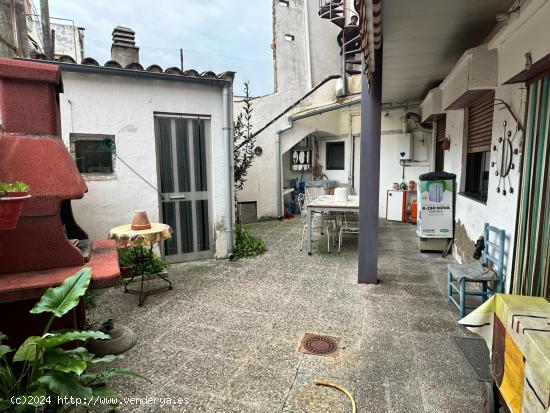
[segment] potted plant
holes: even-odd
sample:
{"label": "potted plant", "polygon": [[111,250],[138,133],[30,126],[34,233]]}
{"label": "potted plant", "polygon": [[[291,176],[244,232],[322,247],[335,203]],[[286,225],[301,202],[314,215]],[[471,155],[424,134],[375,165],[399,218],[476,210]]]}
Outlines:
{"label": "potted plant", "polygon": [[24,203],[32,196],[27,193],[31,186],[23,182],[18,181],[14,183],[0,183],[0,230],[7,230],[16,229]]}
{"label": "potted plant", "polygon": [[149,379],[130,370],[119,368],[101,368],[107,363],[119,360],[123,356],[110,354],[98,357],[81,344],[91,340],[110,340],[111,336],[100,331],[90,331],[68,330],[55,331],[50,328],[54,320],[63,316],[76,307],[85,293],[91,281],[91,268],[84,268],[58,286],[47,290],[37,304],[29,311],[34,314],[46,315],[48,320],[41,335],[30,336],[15,350],[4,343],[7,337],[0,332],[0,412],[19,412],[23,413],[85,411],[101,399],[105,404],[118,405],[120,396],[116,388],[110,386],[111,380],[118,377],[135,378],[150,383]]}
{"label": "potted plant", "polygon": [[17,181],[14,183],[0,183],[0,191],[5,191],[8,197],[22,197],[26,196],[31,186],[21,181]]}
{"label": "potted plant", "polygon": [[[121,277],[126,278],[132,276],[136,258],[136,253],[135,248],[141,248],[139,247],[128,247],[130,248],[119,249],[118,252],[119,265],[121,272]],[[158,274],[158,273],[162,274],[166,273],[166,268],[168,267],[168,263],[155,254],[152,259],[146,262],[146,264],[144,268],[145,274],[149,275]]]}

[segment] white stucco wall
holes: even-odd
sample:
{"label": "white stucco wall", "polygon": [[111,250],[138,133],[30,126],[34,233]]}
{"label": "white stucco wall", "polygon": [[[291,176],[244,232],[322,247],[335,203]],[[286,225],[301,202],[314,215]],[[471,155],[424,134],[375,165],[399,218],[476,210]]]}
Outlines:
{"label": "white stucco wall", "polygon": [[[312,85],[314,87],[330,76],[340,74],[340,60],[339,47],[336,40],[340,29],[328,20],[320,18],[318,14],[319,2],[315,0],[301,1],[290,1],[288,8],[273,0],[273,39],[275,59],[275,81],[276,89],[273,94],[254,99],[252,124],[255,131],[261,128],[305,95],[309,90],[309,69],[306,56],[309,47]],[[238,197],[241,202],[257,201],[258,218],[276,217],[277,211],[276,207],[275,146],[275,137],[276,131],[287,125],[289,112],[258,135],[256,145],[262,147],[264,153],[255,159],[249,171],[246,183]],[[336,82],[331,81],[313,96],[301,103],[300,108],[331,102],[335,98]],[[306,135],[316,129],[296,128],[296,135],[289,132],[282,135],[282,141],[287,142],[293,141],[300,134]],[[234,115],[237,116],[242,105],[241,98],[235,97]],[[285,40],[285,34],[294,35],[294,41]],[[283,164],[283,179],[288,178],[286,168]],[[306,36],[306,12],[309,32]],[[286,151],[283,147],[282,154]]]}
{"label": "white stucco wall", "polygon": [[[505,272],[507,276],[506,281],[508,287],[510,279],[515,231],[519,177],[520,156],[514,156],[515,169],[510,171],[510,183],[515,192],[505,196],[496,191],[499,181],[495,174],[495,167],[490,168],[488,197],[487,202],[483,203],[460,194],[457,195],[455,217],[456,222],[464,225],[467,235],[472,243],[482,234],[484,222],[504,230],[506,234],[505,255]],[[444,170],[457,174],[457,184],[459,193],[463,191],[465,183],[466,151],[465,145],[467,121],[465,117],[466,109],[446,111],[446,133],[451,139],[451,148],[444,155]],[[524,108],[522,102],[524,98],[521,85],[508,85],[497,88],[495,92],[495,99],[501,99],[507,102],[521,120]],[[514,123],[507,111],[495,109],[493,120],[492,146],[498,144],[498,138],[502,135],[504,119],[510,126]],[[461,252],[455,247],[454,254],[458,261],[462,260]],[[491,151],[491,161],[497,161],[497,152]],[[517,147],[519,142],[516,140],[513,147]]]}
{"label": "white stucco wall", "polygon": [[498,48],[499,70],[499,83],[502,84],[525,69],[526,60],[525,54],[529,52],[531,54],[532,62],[535,63],[550,53],[550,23],[550,3],[546,0],[528,0],[522,3],[519,15],[513,16],[507,24],[502,27],[489,43],[489,48]]}
{"label": "white stucco wall", "polygon": [[[399,162],[397,146],[399,137],[402,133],[402,122],[405,115],[405,110],[401,109],[383,111],[381,126],[382,130],[381,137],[380,166],[379,212],[380,217],[385,218],[386,214],[386,193],[394,182],[401,183],[403,171]],[[409,131],[412,135],[413,156],[412,160],[406,162],[405,175],[405,182],[408,184],[410,180],[418,181],[418,176],[431,170],[431,159],[432,143],[430,134],[422,131],[413,129],[413,123],[408,121]],[[419,113],[419,109],[409,110],[415,113]]]}
{"label": "white stucco wall", "polygon": [[[157,187],[157,174],[154,123],[154,112],[161,112],[194,115],[210,115],[211,145],[211,161],[209,170],[212,219],[211,239],[215,241],[215,255],[219,257],[227,255],[224,220],[225,214],[225,188],[228,183],[224,165],[222,122],[222,87],[179,82],[130,78],[126,77],[62,72],[64,93],[60,95],[62,138],[68,146],[71,133],[101,134],[114,135],[118,155],[149,182]],[[82,200],[73,201],[73,208],[76,220],[92,237],[98,239],[105,238],[110,228],[130,222],[135,210],[145,209],[152,221],[159,221],[159,206],[157,193],[119,161],[115,161],[115,178],[106,180],[87,180],[88,192]]]}

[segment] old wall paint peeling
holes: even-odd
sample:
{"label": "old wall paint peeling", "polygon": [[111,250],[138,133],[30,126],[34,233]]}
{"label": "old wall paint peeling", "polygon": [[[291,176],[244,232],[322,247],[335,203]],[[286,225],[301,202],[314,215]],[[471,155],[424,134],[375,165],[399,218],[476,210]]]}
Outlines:
{"label": "old wall paint peeling", "polygon": [[464,225],[459,218],[455,225],[454,254],[458,259],[460,263],[471,263],[476,261],[473,256],[475,249],[475,240],[470,238]]}

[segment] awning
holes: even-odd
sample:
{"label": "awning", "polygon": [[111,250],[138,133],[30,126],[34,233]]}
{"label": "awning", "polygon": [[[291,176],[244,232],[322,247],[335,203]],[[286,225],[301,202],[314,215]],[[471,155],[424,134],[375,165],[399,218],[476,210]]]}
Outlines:
{"label": "awning", "polygon": [[465,52],[440,86],[442,93],[442,106],[444,110],[452,110],[464,108],[495,89],[498,84],[498,54],[496,50],[488,50],[486,44],[478,47],[470,49]]}

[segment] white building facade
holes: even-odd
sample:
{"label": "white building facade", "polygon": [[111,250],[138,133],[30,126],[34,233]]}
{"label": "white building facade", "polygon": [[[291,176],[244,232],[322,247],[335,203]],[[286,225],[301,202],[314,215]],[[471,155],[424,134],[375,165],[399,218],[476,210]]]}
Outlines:
{"label": "white building facade", "polygon": [[[525,235],[516,241],[517,231],[522,225],[518,211],[521,207],[520,192],[529,182],[522,182],[522,175],[531,173],[526,162],[524,150],[537,140],[529,123],[548,116],[548,108],[542,107],[539,115],[534,116],[528,105],[537,104],[532,95],[534,80],[548,71],[550,65],[544,63],[550,54],[550,47],[547,41],[550,32],[546,23],[550,17],[550,2],[531,0],[512,12],[505,24],[500,24],[486,43],[466,51],[442,83],[427,94],[422,104],[422,119],[434,121],[434,142],[446,140],[448,149],[440,149],[442,169],[457,174],[454,255],[460,261],[470,261],[473,251],[473,244],[481,234],[485,222],[505,231],[505,272],[506,290],[511,291],[512,277],[522,249],[521,244],[530,241]],[[540,218],[531,218],[532,232],[540,224]],[[541,254],[536,241],[532,254]],[[539,161],[544,158],[544,148],[540,146]],[[544,179],[537,186],[544,186]],[[535,192],[529,196],[535,198]]]}
{"label": "white building facade", "polygon": [[[72,153],[79,169],[87,183],[88,193],[82,200],[74,202],[73,209],[76,219],[89,229],[93,238],[105,238],[111,228],[131,222],[135,210],[145,210],[152,222],[164,222],[173,228],[173,238],[160,246],[167,261],[174,262],[214,257],[232,256],[234,212],[233,208],[232,103],[232,85],[234,73],[228,72],[218,75],[212,72],[198,73],[192,70],[183,72],[177,68],[162,69],[154,64],[144,70],[139,63],[138,49],[131,44],[122,56],[131,59],[134,55],[136,60],[130,63],[124,62],[125,68],[114,59],[101,66],[91,58],[84,59],[83,64],[56,62],[61,68],[64,92],[60,96],[62,138]],[[120,52],[124,42],[117,42],[112,49]]]}

